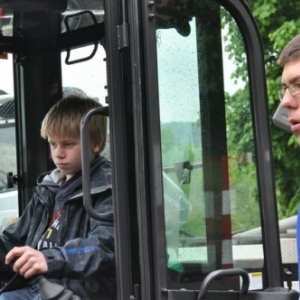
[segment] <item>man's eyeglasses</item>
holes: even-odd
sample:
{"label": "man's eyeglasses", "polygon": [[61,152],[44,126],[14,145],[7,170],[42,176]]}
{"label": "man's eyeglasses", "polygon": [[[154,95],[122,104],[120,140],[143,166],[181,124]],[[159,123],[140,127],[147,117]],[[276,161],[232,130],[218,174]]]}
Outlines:
{"label": "man's eyeglasses", "polygon": [[282,100],[287,89],[288,89],[291,95],[292,96],[294,97],[300,94],[300,81],[295,82],[297,83],[292,83],[287,86],[281,88],[278,92],[279,97],[280,101]]}

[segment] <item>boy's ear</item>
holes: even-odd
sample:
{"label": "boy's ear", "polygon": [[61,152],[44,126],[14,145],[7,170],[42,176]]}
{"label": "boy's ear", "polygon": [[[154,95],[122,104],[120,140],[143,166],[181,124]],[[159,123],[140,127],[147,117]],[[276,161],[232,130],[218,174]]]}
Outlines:
{"label": "boy's ear", "polygon": [[100,142],[95,142],[93,146],[92,147],[92,152],[95,153],[99,153],[102,145],[102,142],[98,141]]}

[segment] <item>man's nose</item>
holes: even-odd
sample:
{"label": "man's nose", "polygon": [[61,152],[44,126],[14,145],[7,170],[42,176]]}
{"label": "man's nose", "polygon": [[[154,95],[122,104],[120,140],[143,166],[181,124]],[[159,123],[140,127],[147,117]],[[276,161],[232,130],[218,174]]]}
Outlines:
{"label": "man's nose", "polygon": [[283,97],[281,101],[281,105],[284,107],[289,108],[294,108],[298,106],[298,100],[296,99],[297,97],[298,96],[294,97],[292,96],[288,89],[286,89]]}

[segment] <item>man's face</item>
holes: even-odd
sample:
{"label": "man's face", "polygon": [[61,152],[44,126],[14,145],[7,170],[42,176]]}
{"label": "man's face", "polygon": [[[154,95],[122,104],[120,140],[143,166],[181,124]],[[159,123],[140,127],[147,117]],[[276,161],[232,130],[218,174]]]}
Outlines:
{"label": "man's face", "polygon": [[[52,159],[55,164],[66,176],[66,180],[68,180],[80,170],[81,170],[81,149],[80,138],[62,137],[52,137],[48,136],[48,141],[50,146],[51,154]],[[100,146],[96,145],[91,148],[90,159],[92,160],[97,152],[99,151],[99,147]]]}
{"label": "man's face", "polygon": [[300,94],[293,93],[297,95],[292,96],[290,91],[287,87],[291,84],[298,89],[300,86],[300,58],[289,62],[285,64],[282,75],[282,84],[283,88],[286,88],[284,95],[281,102],[281,105],[289,110],[289,120],[291,124],[291,131],[297,136],[299,147],[300,145]]}

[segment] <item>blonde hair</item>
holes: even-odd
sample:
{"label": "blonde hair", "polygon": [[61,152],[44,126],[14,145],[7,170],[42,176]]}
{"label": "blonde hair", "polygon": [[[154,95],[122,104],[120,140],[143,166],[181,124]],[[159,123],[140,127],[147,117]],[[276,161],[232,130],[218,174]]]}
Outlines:
{"label": "blonde hair", "polygon": [[278,60],[278,64],[283,67],[284,67],[285,64],[289,62],[297,59],[300,58],[300,34],[296,36],[291,40],[289,41],[282,51],[280,55]]}
{"label": "blonde hair", "polygon": [[[100,103],[90,98],[86,98],[76,95],[70,95],[58,101],[48,112],[42,121],[41,130],[41,136],[46,139],[49,136],[55,137],[53,136],[63,137],[67,136],[75,138],[80,137],[80,126],[82,117],[92,108],[103,107]],[[100,143],[101,145],[99,152],[102,152],[106,145],[107,127],[107,117],[100,115],[93,115],[89,122],[89,139],[91,144]]]}

